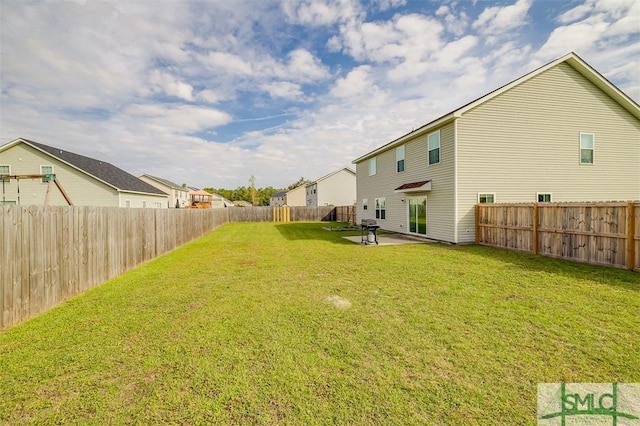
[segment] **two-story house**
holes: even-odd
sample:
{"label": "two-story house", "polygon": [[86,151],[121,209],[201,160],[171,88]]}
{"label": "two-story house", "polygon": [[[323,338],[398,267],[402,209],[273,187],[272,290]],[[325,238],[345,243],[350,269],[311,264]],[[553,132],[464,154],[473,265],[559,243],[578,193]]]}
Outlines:
{"label": "two-story house", "polygon": [[356,173],[352,170],[346,167],[328,174],[306,185],[306,203],[307,207],[327,206],[331,205],[336,206],[354,205],[356,198]]}
{"label": "two-story house", "polygon": [[188,207],[189,199],[189,190],[185,185],[184,187],[165,179],[147,174],[143,174],[138,178],[141,180],[168,194],[168,203],[167,207],[172,208],[183,208]]}
{"label": "two-story house", "polygon": [[475,238],[475,204],[502,202],[554,202],[632,200],[640,199],[640,106],[573,52],[545,65],[354,160],[357,172],[357,219],[376,219],[382,229],[417,235],[454,243],[472,243]]}
{"label": "two-story house", "polygon": [[[19,138],[0,147],[0,175],[4,176],[0,181],[1,204],[38,205],[67,205],[69,201],[78,206],[132,207],[147,208],[166,208],[168,195],[164,192],[109,163],[25,139]],[[69,200],[59,191],[50,191],[49,176],[62,186]],[[41,178],[28,178],[34,175],[48,175]]]}

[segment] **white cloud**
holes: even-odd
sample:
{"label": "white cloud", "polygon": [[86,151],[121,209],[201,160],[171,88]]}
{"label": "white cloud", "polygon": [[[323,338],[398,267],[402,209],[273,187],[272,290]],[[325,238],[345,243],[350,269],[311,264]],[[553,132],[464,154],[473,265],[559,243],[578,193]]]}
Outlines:
{"label": "white cloud", "polygon": [[302,90],[300,85],[292,82],[281,81],[261,85],[261,89],[269,93],[272,98],[282,98],[292,100],[304,100],[304,93]]}
{"label": "white cloud", "polygon": [[119,117],[130,117],[127,119],[144,119],[145,126],[152,129],[169,133],[196,132],[214,128],[231,122],[232,118],[228,113],[215,109],[191,105],[159,104],[132,104],[122,111]]}
{"label": "white cloud", "polygon": [[477,19],[471,26],[481,34],[486,35],[493,35],[503,33],[522,26],[526,23],[527,14],[531,6],[531,0],[518,0],[515,4],[503,7],[499,6],[488,7],[479,15]]}
{"label": "white cloud", "polygon": [[[337,0],[333,1],[323,0],[286,0],[282,2],[282,9],[289,21],[296,24],[316,26],[326,26],[356,18],[361,12],[360,7],[358,2],[353,0]],[[395,2],[398,0],[389,0]]]}
{"label": "white cloud", "polygon": [[167,95],[183,99],[187,101],[193,101],[193,88],[191,85],[178,80],[169,74],[156,69],[153,69],[149,77],[149,82],[154,86],[157,91],[162,91]]}
{"label": "white cloud", "polygon": [[301,48],[292,51],[288,54],[289,58],[287,66],[287,75],[294,80],[304,82],[309,82],[326,79],[329,75],[328,68],[322,64],[322,62],[308,51]]}
{"label": "white cloud", "polygon": [[374,0],[373,3],[377,5],[378,9],[384,11],[394,8],[398,8],[407,4],[407,0]]}
{"label": "white cloud", "polygon": [[213,52],[209,52],[204,61],[212,70],[218,70],[233,75],[250,75],[254,72],[251,64],[235,54],[224,52],[215,51]]}
{"label": "white cloud", "polygon": [[330,93],[334,96],[345,99],[359,96],[365,93],[369,93],[375,89],[371,77],[371,66],[366,65],[355,68],[351,71],[343,78],[338,79],[334,87],[332,88]]}
{"label": "white cloud", "polygon": [[588,15],[593,9],[593,4],[590,2],[588,2],[577,6],[565,12],[556,19],[556,21],[565,24],[573,22],[581,19]]}

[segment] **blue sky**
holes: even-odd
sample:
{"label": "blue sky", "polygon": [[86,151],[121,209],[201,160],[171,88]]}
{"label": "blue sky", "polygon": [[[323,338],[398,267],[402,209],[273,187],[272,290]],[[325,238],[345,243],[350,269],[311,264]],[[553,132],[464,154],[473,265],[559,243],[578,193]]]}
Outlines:
{"label": "blue sky", "polygon": [[194,186],[231,188],[248,185],[249,176],[255,175],[257,187],[284,187],[302,177],[314,179],[351,164],[351,160],[570,51],[574,51],[635,100],[640,100],[640,2],[634,0],[516,1],[303,0],[128,1],[45,1],[1,0],[0,5],[0,144],[22,137],[110,162],[136,175],[147,173]]}

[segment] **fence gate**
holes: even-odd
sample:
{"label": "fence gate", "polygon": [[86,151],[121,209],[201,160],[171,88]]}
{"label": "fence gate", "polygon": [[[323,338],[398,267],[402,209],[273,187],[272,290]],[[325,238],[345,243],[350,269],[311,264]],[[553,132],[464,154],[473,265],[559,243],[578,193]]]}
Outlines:
{"label": "fence gate", "polygon": [[288,206],[280,206],[278,207],[274,207],[273,210],[273,221],[276,222],[290,222],[291,220],[291,208]]}

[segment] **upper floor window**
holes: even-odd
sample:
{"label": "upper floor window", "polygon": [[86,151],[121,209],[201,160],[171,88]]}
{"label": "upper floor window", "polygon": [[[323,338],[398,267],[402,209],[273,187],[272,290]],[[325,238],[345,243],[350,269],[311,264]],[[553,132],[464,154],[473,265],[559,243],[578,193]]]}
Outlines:
{"label": "upper floor window", "polygon": [[372,176],[376,174],[377,172],[377,159],[376,157],[369,159],[369,176]]}
{"label": "upper floor window", "polygon": [[537,193],[537,201],[540,202],[552,202],[552,194],[550,193]]}
{"label": "upper floor window", "polygon": [[386,199],[384,198],[376,198],[375,201],[375,215],[376,219],[382,219],[382,220],[386,218]]}
{"label": "upper floor window", "polygon": [[428,164],[431,165],[436,164],[440,162],[440,132],[439,130],[435,132],[428,135]]}
{"label": "upper floor window", "polygon": [[478,203],[494,203],[495,201],[495,194],[493,193],[479,193],[478,196]]}
{"label": "upper floor window", "polygon": [[403,145],[401,146],[396,148],[396,172],[400,173],[404,171],[405,169],[405,146]]}
{"label": "upper floor window", "polygon": [[[40,168],[40,174],[46,175],[50,175],[54,173],[53,170],[53,166],[51,165],[41,165]],[[46,177],[43,177],[42,180],[43,183],[45,183],[49,181],[50,180]]]}
{"label": "upper floor window", "polygon": [[580,164],[594,164],[594,134],[586,133],[580,133]]}
{"label": "upper floor window", "polygon": [[0,165],[0,175],[10,175],[10,166],[8,165]]}

